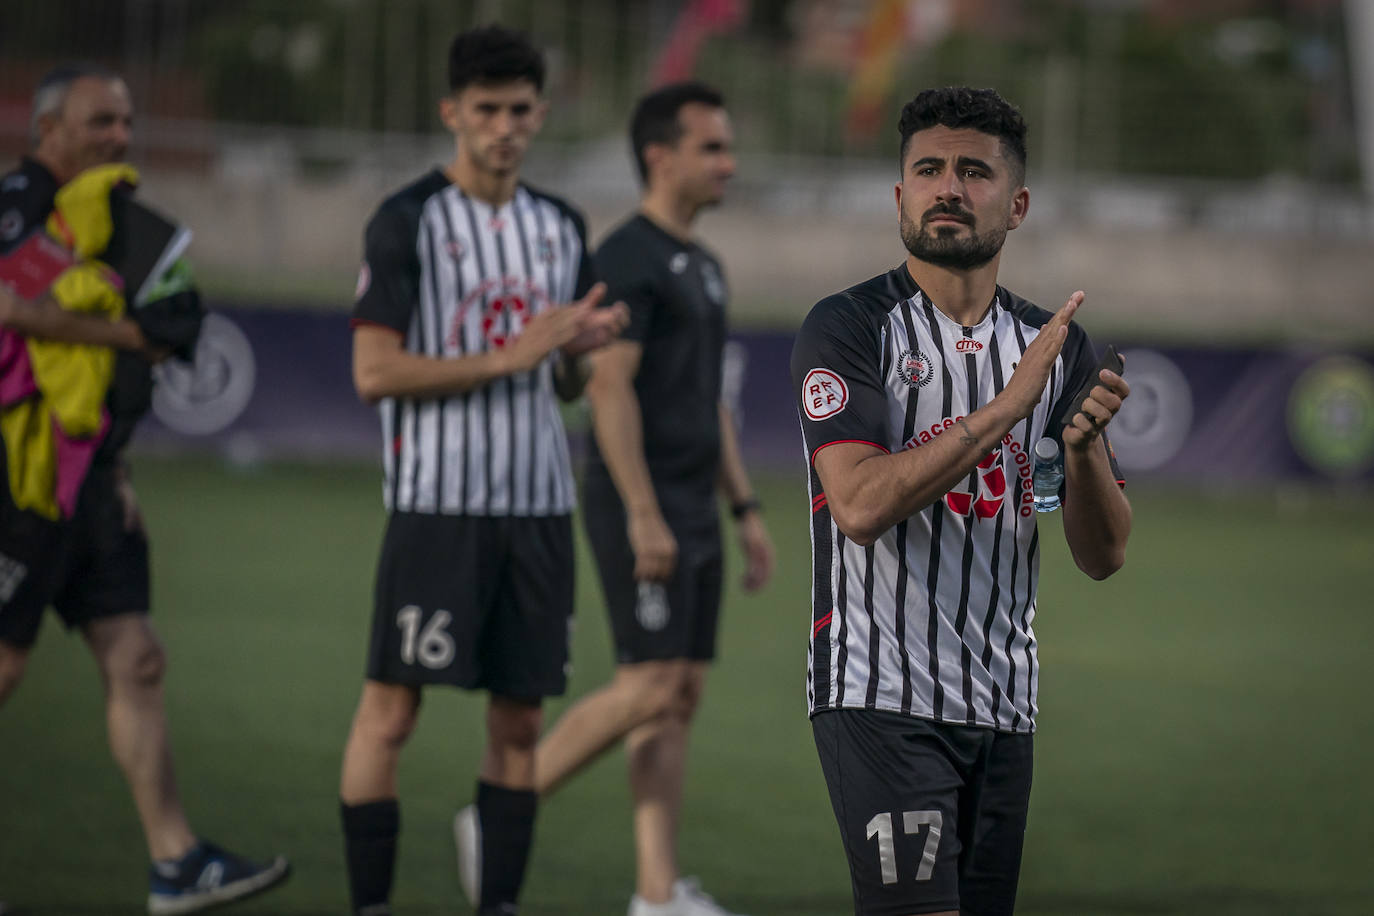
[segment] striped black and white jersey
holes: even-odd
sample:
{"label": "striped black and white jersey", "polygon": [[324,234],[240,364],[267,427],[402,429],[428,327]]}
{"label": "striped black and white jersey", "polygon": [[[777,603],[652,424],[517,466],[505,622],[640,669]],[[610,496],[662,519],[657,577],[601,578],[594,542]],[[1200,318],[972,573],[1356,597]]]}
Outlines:
{"label": "striped black and white jersey", "polygon": [[[562,200],[521,185],[509,202],[497,207],[469,196],[437,169],[384,201],[368,224],[353,321],[387,326],[403,334],[407,350],[432,357],[456,358],[497,349],[517,337],[527,320],[550,306],[575,301],[591,287],[594,274],[582,216]],[[552,354],[533,370],[504,377],[472,391],[443,397],[383,399],[379,405],[383,437],[384,501],[389,511],[490,516],[545,516],[571,513],[576,502],[568,446],[555,395]]]}
{"label": "striped black and white jersey", "polygon": [[963,327],[932,306],[904,265],[816,304],[797,335],[791,363],[808,461],[812,506],[813,610],[808,679],[810,713],[837,708],[881,709],[938,721],[1025,733],[1034,731],[1038,674],[1034,630],[1039,553],[1031,484],[1033,446],[1044,435],[1060,440],[1068,399],[1095,370],[1097,361],[1087,335],[1074,323],[1039,403],[964,480],[941,499],[886,532],[869,548],[848,541],[834,524],[814,464],[816,453],[831,444],[859,441],[891,452],[924,446],[999,393],[1051,313],[999,288],[986,317],[975,327]]}

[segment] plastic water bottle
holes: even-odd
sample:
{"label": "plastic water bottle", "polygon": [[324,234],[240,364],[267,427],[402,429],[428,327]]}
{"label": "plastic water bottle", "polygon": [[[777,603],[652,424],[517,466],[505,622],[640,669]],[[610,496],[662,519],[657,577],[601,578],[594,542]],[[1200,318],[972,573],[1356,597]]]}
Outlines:
{"label": "plastic water bottle", "polygon": [[1034,449],[1033,491],[1034,505],[1037,512],[1053,512],[1061,507],[1059,491],[1064,479],[1063,468],[1057,443],[1052,438],[1046,437],[1039,440]]}

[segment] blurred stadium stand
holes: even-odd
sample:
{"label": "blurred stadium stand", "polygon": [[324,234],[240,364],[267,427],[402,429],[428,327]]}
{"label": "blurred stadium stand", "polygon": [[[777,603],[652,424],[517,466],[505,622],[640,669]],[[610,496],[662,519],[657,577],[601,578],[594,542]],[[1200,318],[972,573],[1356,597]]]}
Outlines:
{"label": "blurred stadium stand", "polygon": [[[195,228],[193,255],[209,298],[229,315],[205,341],[193,371],[164,370],[158,417],[143,443],[177,449],[213,433],[217,447],[235,455],[371,453],[376,420],[350,396],[346,325],[366,218],[384,194],[451,156],[451,138],[439,128],[434,105],[445,89],[446,44],[457,29],[493,20],[528,29],[549,52],[551,115],[525,174],[580,204],[599,238],[634,204],[637,191],[623,128],[633,98],[653,83],[694,74],[724,88],[736,119],[742,163],[728,204],[703,219],[703,234],[724,257],[751,370],[744,445],[753,457],[792,462],[794,431],[759,424],[788,393],[767,387],[785,376],[786,336],[817,298],[888,268],[900,258],[893,208],[896,112],[918,87],[956,83],[996,86],[1029,117],[1032,216],[1007,245],[1001,275],[1006,285],[1050,307],[1078,287],[1090,293],[1081,319],[1098,341],[1160,348],[1137,361],[1130,427],[1152,470],[1269,476],[1308,471],[1374,480],[1374,321],[1368,269],[1374,238],[1374,2],[1360,0],[626,0],[51,0],[0,9],[0,157],[12,161],[27,145],[29,92],[47,67],[72,58],[99,61],[127,75],[139,111],[132,158],[146,174],[142,194]],[[1218,420],[1250,415],[1254,428],[1290,432],[1258,443],[1242,463],[1196,429],[1214,408]],[[1212,378],[1207,366],[1241,366],[1240,375]],[[334,310],[314,317],[280,308],[307,305]]]}
{"label": "blurred stadium stand", "polygon": [[[1262,336],[1374,336],[1374,309],[1365,308],[1362,261],[1374,239],[1374,212],[1361,186],[1343,8],[1333,0],[1179,2],[1175,0],[922,0],[694,0],[690,2],[371,0],[55,0],[38,4],[8,4],[0,20],[0,153],[12,160],[26,144],[28,92],[46,67],[68,58],[96,59],[126,73],[140,111],[133,159],[149,174],[144,193],[190,222],[197,231],[196,258],[212,291],[236,297],[347,303],[365,217],[385,191],[447,157],[451,140],[438,128],[434,102],[443,93],[446,40],[462,26],[497,20],[529,29],[550,52],[552,115],[527,173],[583,205],[598,235],[634,200],[635,189],[622,132],[631,99],[653,81],[693,73],[723,86],[736,113],[743,162],[731,205],[710,217],[705,230],[726,254],[742,319],[755,324],[788,325],[820,294],[887,266],[897,255],[890,217],[895,112],[915,87],[952,81],[998,86],[1030,119],[1033,216],[1009,250],[1004,277],[1033,297],[1052,303],[1074,286],[1087,288],[1102,321],[1131,328]],[[1285,327],[1294,296],[1308,303],[1303,329]]]}

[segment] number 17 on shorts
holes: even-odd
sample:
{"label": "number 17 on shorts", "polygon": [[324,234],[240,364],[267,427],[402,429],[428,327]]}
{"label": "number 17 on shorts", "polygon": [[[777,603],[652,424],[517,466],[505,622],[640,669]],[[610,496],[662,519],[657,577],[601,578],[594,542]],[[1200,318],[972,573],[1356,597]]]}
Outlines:
{"label": "number 17 on shorts", "polygon": [[866,916],[902,916],[959,910],[959,859],[961,848],[957,819],[958,776],[949,777],[911,757],[912,742],[900,739],[900,731],[910,731],[904,716],[849,710],[819,714],[813,721],[817,747],[849,865],[856,913]]}
{"label": "number 17 on shorts", "polygon": [[919,834],[925,829],[925,841],[918,863],[898,863],[895,846],[893,826],[894,818],[891,812],[880,812],[867,822],[867,839],[877,841],[876,853],[880,867],[881,881],[885,886],[899,883],[901,870],[912,868],[915,873],[907,876],[917,881],[929,881],[933,874],[940,842],[943,819],[940,810],[902,811],[900,818],[904,834],[911,836]]}

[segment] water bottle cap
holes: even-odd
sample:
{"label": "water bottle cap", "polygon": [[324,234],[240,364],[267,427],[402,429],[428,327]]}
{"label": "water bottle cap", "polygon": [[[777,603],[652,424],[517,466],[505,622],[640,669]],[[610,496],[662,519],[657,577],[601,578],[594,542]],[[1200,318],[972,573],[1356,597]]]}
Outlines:
{"label": "water bottle cap", "polygon": [[1038,441],[1034,449],[1035,456],[1040,459],[1046,461],[1051,461],[1057,458],[1059,454],[1059,448],[1055,440],[1049,437],[1044,437]]}

